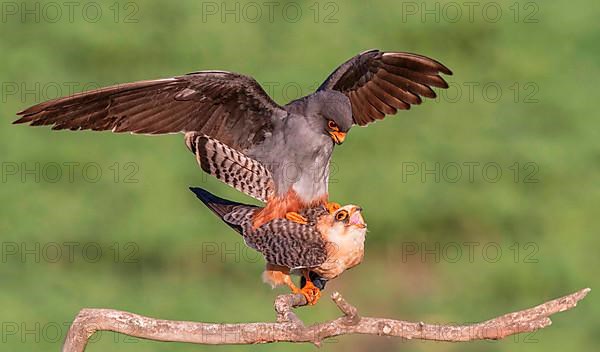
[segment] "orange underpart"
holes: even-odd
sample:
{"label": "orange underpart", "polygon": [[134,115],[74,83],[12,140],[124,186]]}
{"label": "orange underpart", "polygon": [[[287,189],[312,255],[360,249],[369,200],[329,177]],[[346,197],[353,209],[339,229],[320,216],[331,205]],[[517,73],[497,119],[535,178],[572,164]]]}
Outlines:
{"label": "orange underpart", "polygon": [[299,212],[305,209],[321,204],[326,206],[328,201],[328,195],[326,194],[314,200],[307,203],[303,202],[298,195],[292,188],[286,194],[280,197],[273,197],[268,200],[266,206],[255,214],[253,221],[253,228],[255,229],[268,222],[274,219],[281,218],[285,218],[286,214],[290,212]]}
{"label": "orange underpart", "polygon": [[[286,284],[290,289],[294,290],[295,286],[292,281],[290,277],[289,268],[272,264],[267,264],[262,276],[264,282],[269,284],[273,287]],[[300,290],[296,288],[298,291]]]}

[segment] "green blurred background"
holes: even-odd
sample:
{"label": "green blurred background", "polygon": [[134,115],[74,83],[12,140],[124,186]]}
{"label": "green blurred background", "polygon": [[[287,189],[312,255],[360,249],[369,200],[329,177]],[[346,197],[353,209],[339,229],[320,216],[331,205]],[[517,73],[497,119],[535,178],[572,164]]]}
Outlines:
{"label": "green blurred background", "polygon": [[[369,226],[365,262],[328,285],[325,294],[338,290],[365,315],[443,323],[475,322],[598,284],[600,146],[594,85],[599,76],[600,32],[597,1],[508,2],[392,1],[276,1],[270,6],[262,2],[180,1],[112,1],[102,2],[3,2],[0,40],[2,96],[0,138],[2,169],[0,225],[3,258],[0,264],[1,351],[58,351],[70,322],[82,307],[109,307],[161,318],[213,322],[273,321],[272,301],[277,293],[261,282],[262,259],[243,247],[240,238],[205,209],[186,188],[197,185],[234,200],[250,201],[246,197],[201,173],[179,136],[149,137],[86,132],[52,132],[48,129],[10,125],[17,111],[38,102],[80,90],[123,82],[172,76],[202,69],[230,70],[254,76],[280,104],[311,91],[342,61],[368,48],[417,52],[439,59],[454,71],[451,88],[436,99],[372,126],[352,130],[344,145],[336,149],[330,194],[336,202],[362,204]],[[526,351],[593,350],[600,345],[600,303],[593,293],[575,310],[555,316],[553,325],[535,334],[498,341],[458,344],[414,341],[368,336],[347,336],[324,342],[323,351]],[[89,346],[87,351],[308,351],[312,345],[279,344],[260,346],[202,346],[156,343],[102,332]],[[326,297],[315,307],[300,309],[298,314],[308,323],[336,317],[336,308]],[[73,165],[73,180],[66,165]]]}

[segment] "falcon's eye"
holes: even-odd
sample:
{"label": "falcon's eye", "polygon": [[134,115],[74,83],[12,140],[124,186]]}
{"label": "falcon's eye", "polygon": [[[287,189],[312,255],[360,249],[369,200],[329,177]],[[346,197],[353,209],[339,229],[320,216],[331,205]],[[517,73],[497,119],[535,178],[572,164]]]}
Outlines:
{"label": "falcon's eye", "polygon": [[344,221],[348,216],[348,212],[345,210],[341,210],[335,215],[335,219],[338,221]]}
{"label": "falcon's eye", "polygon": [[329,120],[327,125],[330,130],[334,131],[338,131],[339,129],[338,125],[333,121],[331,120]]}

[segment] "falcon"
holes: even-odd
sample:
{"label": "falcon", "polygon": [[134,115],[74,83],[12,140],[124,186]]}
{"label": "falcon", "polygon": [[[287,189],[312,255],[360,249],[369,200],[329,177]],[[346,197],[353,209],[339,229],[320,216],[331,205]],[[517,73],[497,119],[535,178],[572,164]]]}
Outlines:
{"label": "falcon", "polygon": [[[13,123],[27,123],[33,126],[48,125],[54,130],[88,130],[153,134],[184,133],[187,147],[195,154],[202,169],[216,178],[253,197],[266,203],[266,207],[254,215],[253,223],[255,228],[277,218],[285,218],[301,223],[308,221],[298,212],[319,205],[324,205],[333,213],[340,205],[329,201],[328,188],[329,166],[334,146],[342,144],[353,125],[364,126],[422,102],[422,97],[435,98],[436,94],[431,87],[444,88],[449,86],[440,74],[452,75],[451,71],[437,60],[411,53],[369,50],[350,59],[334,70],[315,92],[282,106],[274,102],[253,78],[236,73],[221,71],[202,71],[170,78],[127,83],[85,92],[44,102],[19,112],[20,118]],[[261,183],[261,187],[254,187],[242,181],[249,178]]]}
{"label": "falcon", "polygon": [[[324,288],[326,281],[336,278],[345,271],[361,263],[364,253],[364,243],[366,232],[366,225],[362,216],[360,206],[348,205],[341,207],[332,213],[322,205],[302,210],[301,214],[307,221],[303,224],[283,218],[274,219],[256,228],[252,224],[255,213],[261,211],[260,207],[233,202],[217,197],[204,189],[190,188],[203,203],[227,224],[241,234],[246,244],[263,255],[267,263],[262,276],[264,282],[270,284],[273,288],[280,285],[287,285],[293,293],[300,293],[304,295],[311,306],[320,299],[320,290]],[[300,274],[304,280],[301,290],[293,283],[290,274]]]}

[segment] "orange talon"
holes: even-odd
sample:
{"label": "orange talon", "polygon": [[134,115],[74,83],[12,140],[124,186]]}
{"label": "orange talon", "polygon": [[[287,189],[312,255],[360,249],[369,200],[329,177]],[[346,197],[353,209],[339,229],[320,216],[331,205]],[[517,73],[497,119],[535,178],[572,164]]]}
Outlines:
{"label": "orange talon", "polygon": [[300,224],[304,224],[304,225],[308,224],[308,219],[296,212],[287,212],[285,216],[286,219]]}
{"label": "orange talon", "polygon": [[305,297],[306,298],[309,305],[315,305],[318,301],[320,299],[321,293],[319,289],[311,282],[307,281],[306,285],[300,290],[300,294],[301,292]]}
{"label": "orange talon", "polygon": [[321,296],[320,289],[315,286],[312,282],[309,277],[308,272],[303,274],[306,279],[306,285],[300,289],[292,282],[289,275],[284,275],[283,281],[290,289],[294,294],[302,294],[306,299],[308,305],[313,305],[317,303]]}
{"label": "orange talon", "polygon": [[334,213],[335,212],[340,209],[341,205],[339,203],[333,202],[328,202],[326,205],[326,207],[330,214]]}
{"label": "orange talon", "polygon": [[306,282],[304,286],[300,291],[305,297],[307,301],[308,305],[313,305],[317,303],[321,296],[321,294],[320,289],[315,286],[314,285],[310,279],[308,271],[303,271],[303,275],[306,280]]}

